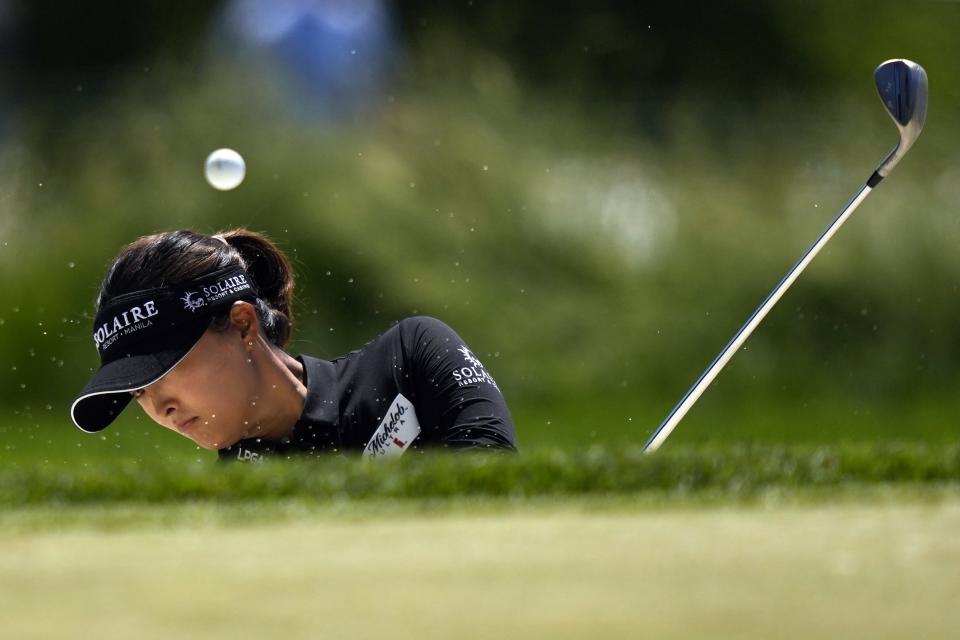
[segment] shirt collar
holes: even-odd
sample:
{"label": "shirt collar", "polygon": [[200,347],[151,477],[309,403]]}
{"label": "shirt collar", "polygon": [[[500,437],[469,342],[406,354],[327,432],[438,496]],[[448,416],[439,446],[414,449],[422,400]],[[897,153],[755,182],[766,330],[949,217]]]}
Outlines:
{"label": "shirt collar", "polygon": [[291,439],[299,448],[307,450],[339,450],[342,445],[339,421],[339,398],[335,365],[331,362],[300,353],[296,358],[303,364],[304,377],[307,388],[307,394],[302,413],[292,432]]}
{"label": "shirt collar", "polygon": [[301,452],[309,453],[341,450],[342,444],[339,421],[339,400],[336,366],[331,362],[300,353],[297,358],[303,366],[303,375],[307,390],[303,410],[289,438],[279,442],[262,441],[258,438],[245,439],[218,451],[220,460],[260,460],[265,455]]}

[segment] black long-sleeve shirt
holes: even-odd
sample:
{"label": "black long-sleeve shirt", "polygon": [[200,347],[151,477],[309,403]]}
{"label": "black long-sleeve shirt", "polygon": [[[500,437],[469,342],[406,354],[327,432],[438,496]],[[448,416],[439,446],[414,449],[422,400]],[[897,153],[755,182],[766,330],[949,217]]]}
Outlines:
{"label": "black long-sleeve shirt", "polygon": [[328,452],[361,452],[366,457],[395,456],[408,451],[435,447],[516,450],[513,420],[497,384],[459,335],[442,321],[425,315],[404,319],[356,351],[330,361],[303,354],[295,356],[303,364],[307,393],[303,411],[289,438],[274,443],[256,438],[246,439],[219,451],[220,460],[260,460],[264,455],[318,454]]}

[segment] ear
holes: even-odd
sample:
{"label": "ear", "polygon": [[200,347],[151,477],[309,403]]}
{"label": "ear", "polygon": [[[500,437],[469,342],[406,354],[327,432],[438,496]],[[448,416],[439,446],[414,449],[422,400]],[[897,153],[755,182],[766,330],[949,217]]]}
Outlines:
{"label": "ear", "polygon": [[231,307],[230,312],[230,318],[231,326],[240,331],[241,338],[248,342],[257,342],[254,338],[259,337],[259,320],[255,308],[251,303],[244,301],[235,301]]}

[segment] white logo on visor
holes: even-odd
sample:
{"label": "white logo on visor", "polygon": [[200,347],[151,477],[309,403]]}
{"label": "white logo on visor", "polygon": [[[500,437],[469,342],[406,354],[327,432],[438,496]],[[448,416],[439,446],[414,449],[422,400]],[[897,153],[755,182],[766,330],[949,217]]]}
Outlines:
{"label": "white logo on visor", "polygon": [[96,329],[93,335],[94,341],[101,353],[108,348],[122,335],[129,335],[149,327],[154,323],[149,319],[160,313],[152,299],[141,304],[133,306],[123,311],[104,323]]}
{"label": "white logo on visor", "polygon": [[192,295],[196,295],[196,292],[186,292],[184,296],[180,299],[185,303],[185,309],[189,309],[193,312],[202,307],[205,303],[203,299],[192,299]]}

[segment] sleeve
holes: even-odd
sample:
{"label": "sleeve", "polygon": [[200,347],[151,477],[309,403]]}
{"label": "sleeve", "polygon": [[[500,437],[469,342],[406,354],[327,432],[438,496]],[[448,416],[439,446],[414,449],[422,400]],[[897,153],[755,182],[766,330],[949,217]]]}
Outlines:
{"label": "sleeve", "polygon": [[503,396],[492,376],[456,332],[440,320],[426,316],[416,316],[402,321],[402,340],[414,373],[417,404],[422,405],[425,416],[439,431],[440,445],[452,448],[483,448],[516,451],[516,441],[513,420]]}

